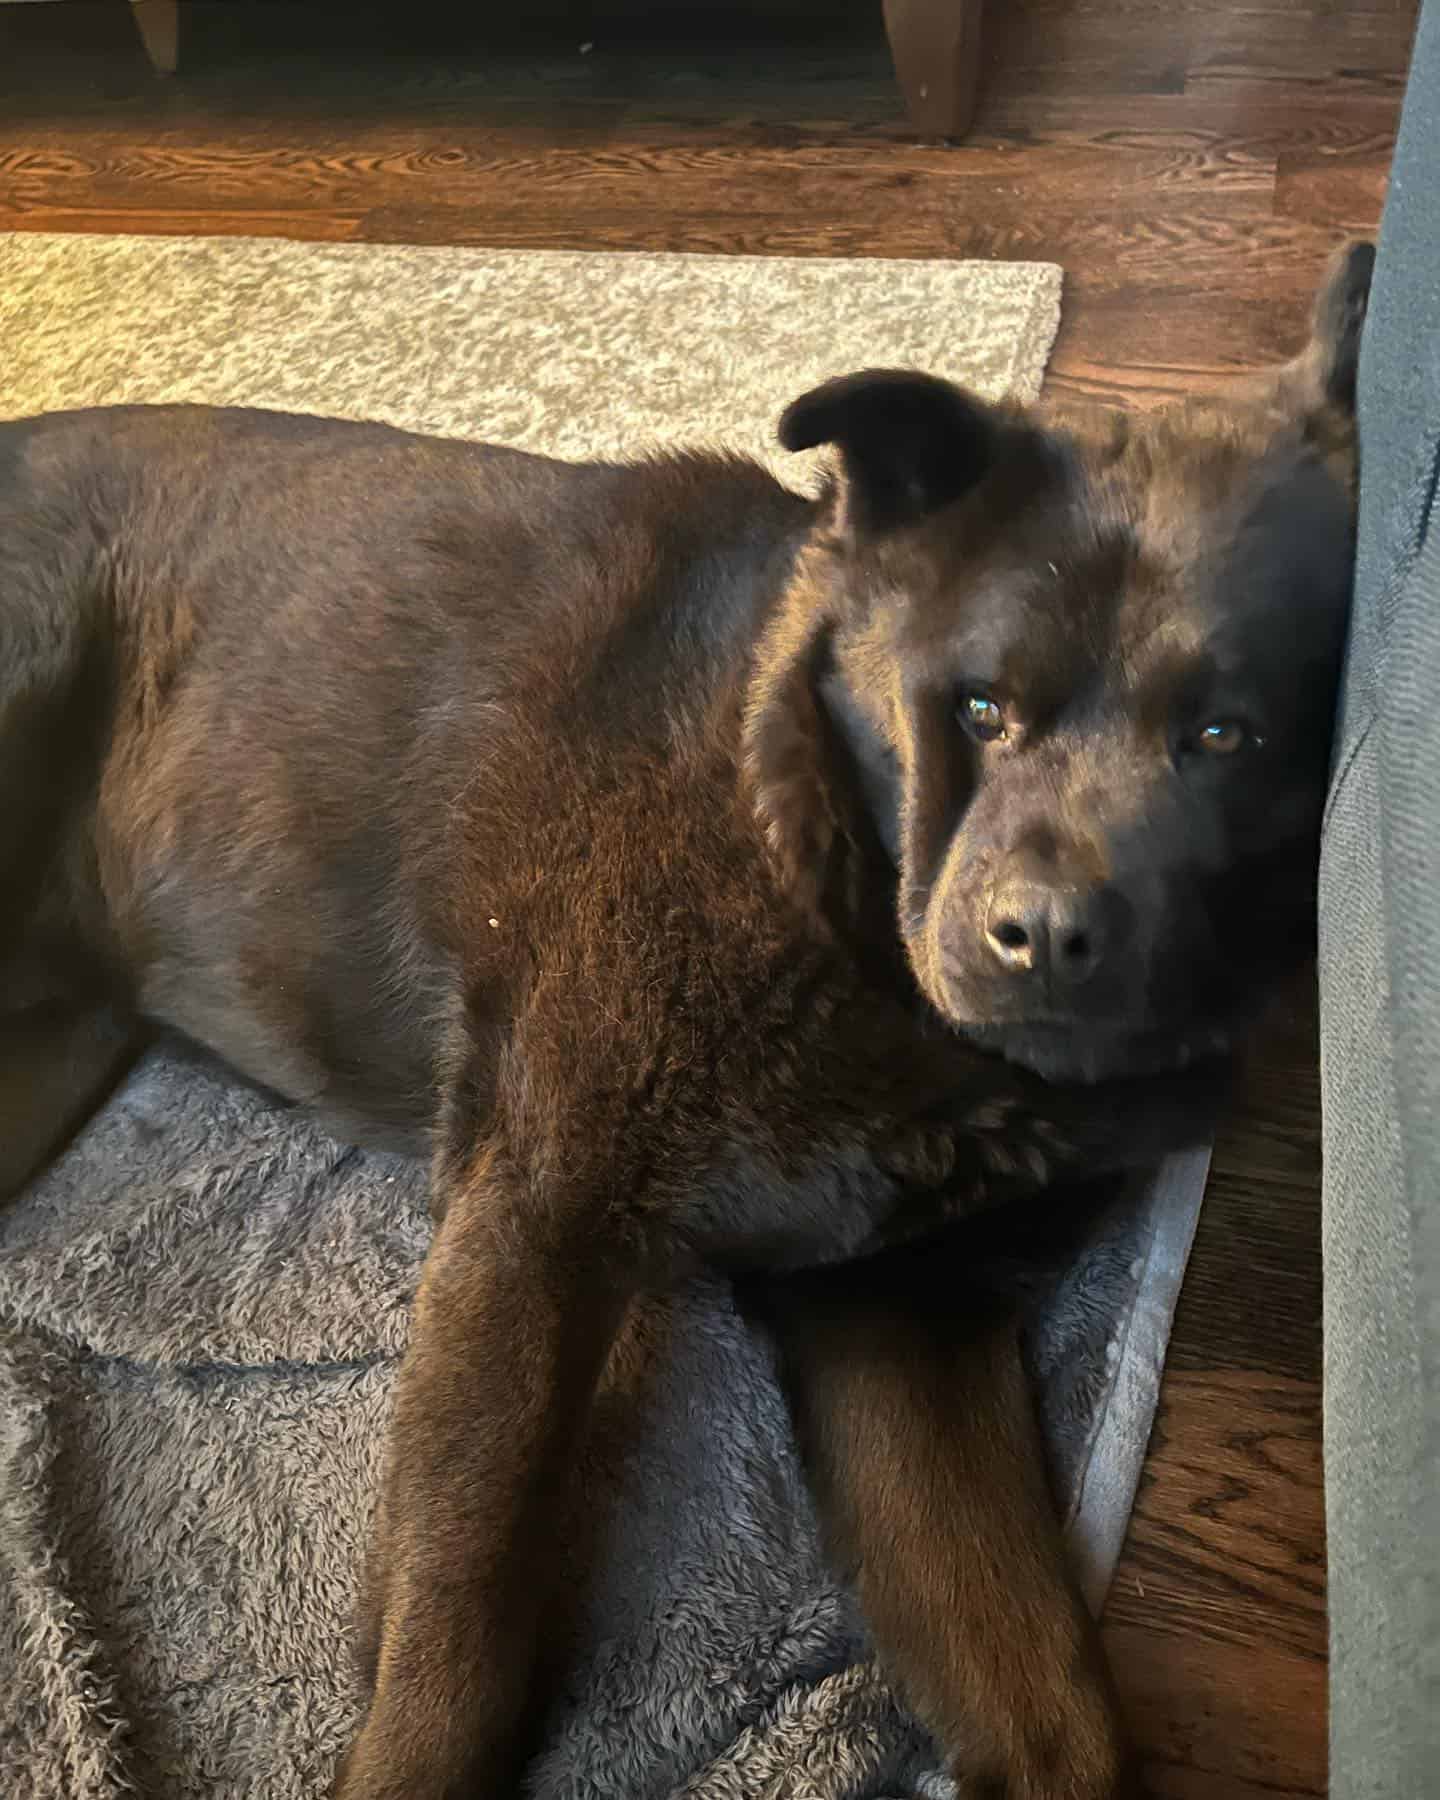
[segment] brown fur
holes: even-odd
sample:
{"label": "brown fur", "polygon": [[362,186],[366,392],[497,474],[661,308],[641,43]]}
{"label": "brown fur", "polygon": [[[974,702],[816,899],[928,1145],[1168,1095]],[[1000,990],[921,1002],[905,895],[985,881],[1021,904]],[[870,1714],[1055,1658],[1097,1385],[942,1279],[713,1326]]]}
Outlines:
{"label": "brown fur", "polygon": [[[1006,1324],[977,1322],[963,1297],[964,1239],[916,1260],[889,1247],[1060,1181],[1145,1161],[1208,1132],[1232,1034],[1303,949],[1349,553],[1347,378],[1367,262],[1345,265],[1308,357],[1249,399],[1127,432],[1067,436],[914,377],[861,376],[796,403],[786,436],[840,444],[839,484],[807,502],[750,464],[699,455],[585,468],[365,426],[199,409],[81,412],[0,426],[0,1118],[0,1190],[20,1185],[158,1023],[180,1030],[348,1135],[432,1154],[438,1222],[397,1395],[362,1631],[374,1698],[338,1783],[345,1800],[511,1793],[538,1712],[571,1447],[632,1296],[703,1261],[750,1279],[780,1341],[820,1505],[896,1677],[955,1762],[1015,1798],[1112,1796],[1129,1778],[1107,1676],[1061,1561]],[[1219,694],[1237,641],[1273,749],[1238,783],[1192,763],[1166,737],[1202,681]],[[1003,749],[971,743],[955,723],[956,646],[983,626],[1013,727]],[[1013,896],[1079,924],[1086,970],[1061,993],[1040,919],[1025,968],[996,960],[995,907]]]}

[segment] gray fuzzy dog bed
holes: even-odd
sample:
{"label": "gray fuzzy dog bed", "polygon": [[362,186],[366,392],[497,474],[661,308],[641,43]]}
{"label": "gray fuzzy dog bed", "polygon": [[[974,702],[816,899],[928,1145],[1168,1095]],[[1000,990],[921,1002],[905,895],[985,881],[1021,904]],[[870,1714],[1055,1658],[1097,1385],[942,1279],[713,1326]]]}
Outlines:
{"label": "gray fuzzy dog bed", "polygon": [[[0,1221],[0,1766],[6,1800],[97,1800],[120,1795],[319,1796],[356,1716],[347,1639],[391,1384],[429,1231],[423,1168],[345,1147],[180,1050],[153,1051],[60,1161]],[[666,1345],[599,1542],[599,1572],[584,1615],[583,1645],[532,1791],[548,1800],[751,1800],[943,1795],[929,1747],[872,1668],[850,1600],[825,1573],[765,1340],[744,1326],[721,1282],[653,1302],[643,1328]],[[1102,1594],[1122,1534],[1151,1421],[1163,1348],[1204,1167],[1193,1161],[1090,1210],[1080,1248],[1031,1262],[1029,1348],[1064,1514],[1092,1599]]]}
{"label": "gray fuzzy dog bed", "polygon": [[[429,1228],[423,1170],[341,1146],[186,1053],[162,1046],[143,1062],[57,1165],[0,1218],[0,1800],[312,1799],[323,1794],[358,1707],[346,1645],[390,1389]],[[0,415],[111,401],[200,400],[351,414],[567,454],[611,454],[656,441],[716,437],[774,457],[773,422],[786,399],[827,376],[874,362],[927,367],[996,394],[1035,397],[1059,311],[1060,271],[1044,265],[544,254],[246,242],[72,238],[0,235]],[[946,1792],[929,1747],[873,1669],[853,1607],[824,1571],[768,1349],[716,1282],[653,1304],[636,1325],[664,1351],[639,1405],[581,1619],[581,1643],[533,1787],[546,1800],[935,1800]],[[1156,1400],[1161,1361],[1205,1175],[1201,1156],[1088,1211],[1082,1242],[1029,1261],[1029,1348],[1062,1508],[1088,1595],[1099,1603],[1124,1533]]]}

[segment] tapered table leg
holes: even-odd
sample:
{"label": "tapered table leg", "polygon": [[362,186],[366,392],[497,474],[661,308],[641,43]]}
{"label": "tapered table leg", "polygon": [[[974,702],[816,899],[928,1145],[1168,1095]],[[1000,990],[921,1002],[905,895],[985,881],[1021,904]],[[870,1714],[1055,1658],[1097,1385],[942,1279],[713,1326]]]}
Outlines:
{"label": "tapered table leg", "polygon": [[884,16],[897,75],[911,121],[921,134],[957,137],[966,133],[973,115],[978,77],[983,0],[883,0]]}
{"label": "tapered table leg", "polygon": [[174,73],[178,64],[179,34],[179,0],[132,0],[132,12],[147,54],[156,73],[166,75]]}

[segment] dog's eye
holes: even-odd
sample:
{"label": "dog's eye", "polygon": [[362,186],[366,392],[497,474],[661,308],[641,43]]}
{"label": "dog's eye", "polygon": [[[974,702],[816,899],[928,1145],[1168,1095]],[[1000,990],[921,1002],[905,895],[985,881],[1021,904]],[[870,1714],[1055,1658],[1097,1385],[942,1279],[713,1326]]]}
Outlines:
{"label": "dog's eye", "polygon": [[973,736],[982,741],[995,741],[1007,736],[1004,714],[998,703],[987,695],[972,692],[961,695],[958,709],[962,721]]}
{"label": "dog's eye", "polygon": [[1205,724],[1196,735],[1196,746],[1207,755],[1222,756],[1231,755],[1243,748],[1250,739],[1250,735],[1243,725],[1234,720],[1217,720]]}

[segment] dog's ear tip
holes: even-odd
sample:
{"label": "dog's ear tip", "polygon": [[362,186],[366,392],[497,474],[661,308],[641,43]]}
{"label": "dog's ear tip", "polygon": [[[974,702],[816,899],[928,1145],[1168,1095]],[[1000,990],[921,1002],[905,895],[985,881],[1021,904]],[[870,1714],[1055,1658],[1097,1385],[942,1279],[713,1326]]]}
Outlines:
{"label": "dog's ear tip", "polygon": [[813,405],[816,389],[790,403],[782,413],[777,425],[777,437],[782,449],[792,453],[809,450],[824,440],[816,430],[817,408]]}
{"label": "dog's ear tip", "polygon": [[1322,324],[1329,323],[1332,330],[1340,329],[1343,321],[1364,309],[1368,299],[1376,261],[1376,245],[1372,240],[1356,239],[1344,244],[1332,255],[1318,302],[1318,311]]}
{"label": "dog's ear tip", "polygon": [[1348,275],[1368,281],[1373,272],[1377,254],[1377,245],[1375,239],[1360,237],[1349,240],[1337,253],[1337,260]]}
{"label": "dog's ear tip", "polygon": [[1317,357],[1320,394],[1324,401],[1349,412],[1354,409],[1361,333],[1365,319],[1376,259],[1376,244],[1370,239],[1355,238],[1334,251],[1315,305],[1312,352]]}

